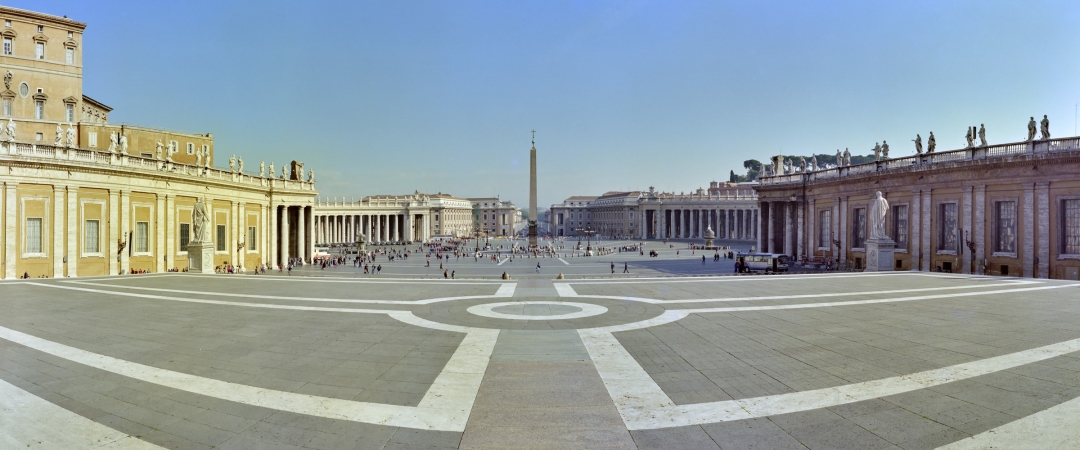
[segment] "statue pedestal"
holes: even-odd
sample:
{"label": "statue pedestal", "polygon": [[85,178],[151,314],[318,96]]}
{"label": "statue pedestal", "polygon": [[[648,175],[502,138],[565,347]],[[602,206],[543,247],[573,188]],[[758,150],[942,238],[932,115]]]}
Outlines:
{"label": "statue pedestal", "polygon": [[890,239],[870,239],[865,243],[866,257],[866,265],[865,272],[888,271],[893,271],[895,262],[894,254],[896,243]]}
{"label": "statue pedestal", "polygon": [[192,273],[214,273],[214,257],[215,251],[213,242],[193,242],[188,244],[187,248],[188,256],[188,271]]}

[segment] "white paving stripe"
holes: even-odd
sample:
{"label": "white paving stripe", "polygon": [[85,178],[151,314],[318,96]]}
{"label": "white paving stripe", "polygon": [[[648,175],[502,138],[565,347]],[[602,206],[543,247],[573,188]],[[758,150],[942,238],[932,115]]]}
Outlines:
{"label": "white paving stripe", "polygon": [[1080,397],[1006,424],[938,448],[940,450],[1012,449],[1030,449],[1034,450],[1053,449],[1076,449],[1080,444]]}
{"label": "white paving stripe", "polygon": [[[516,285],[512,283],[502,284],[495,294],[438,298],[412,301],[384,300],[337,299],[329,298],[270,296],[250,294],[236,294],[205,292],[170,289],[121,286],[87,283],[81,283],[91,285],[119,289],[130,289],[165,292],[186,293],[185,294],[230,297],[257,298],[279,300],[342,303],[405,305],[420,305],[469,299],[478,299],[512,297]],[[82,288],[72,286],[30,282],[29,284],[46,287],[116,295],[123,296],[209,304],[285,309],[319,311],[337,311],[367,313],[384,313],[388,310],[371,310],[344,308],[311,307],[252,303],[197,299],[145,294],[128,293],[109,290]]]}
{"label": "white paving stripe", "polygon": [[287,392],[244,385],[157,368],[90,352],[40,338],[4,327],[0,327],[0,338],[71,361],[120,375],[188,392],[255,406],[328,418],[401,427],[459,432],[464,431],[475,398],[499,333],[495,330],[455,327],[470,330],[418,405],[414,407],[352,401]]}
{"label": "white paving stripe", "polygon": [[118,449],[163,449],[158,446],[128,435],[88,419],[38,397],[0,379],[0,447],[8,449],[97,449],[101,448]]}
{"label": "white paving stripe", "polygon": [[570,263],[569,263],[562,258],[556,258],[565,265],[570,265]]}
{"label": "white paving stripe", "polygon": [[[738,400],[733,400],[684,405],[676,405],[627,351],[611,333],[673,322],[691,313],[717,312],[713,310],[671,310],[656,318],[637,323],[601,328],[579,330],[579,334],[626,425],[631,430],[662,428],[739,420],[817,409],[893,395],[996,372],[1066,354],[1080,350],[1080,339],[1072,340],[1005,355],[918,373],[830,388]],[[1050,286],[1045,287],[943,295],[952,297],[1059,288],[1072,286]],[[807,308],[866,302],[837,302],[833,304],[791,305]],[[925,296],[919,299],[938,298],[943,296]],[[755,309],[790,309],[761,307]],[[889,300],[876,300],[870,302],[879,303]],[[718,308],[716,310],[729,310],[733,308]]]}
{"label": "white paving stripe", "polygon": [[340,283],[370,283],[377,284],[381,283],[398,284],[464,284],[485,285],[500,284],[500,281],[488,281],[446,280],[441,278],[414,278],[396,277],[389,280],[388,275],[378,275],[371,278],[353,277],[330,277],[299,275],[288,276],[268,275],[261,275],[253,276],[243,275],[179,273],[167,273],[169,274],[139,275],[119,277],[115,276],[95,277],[75,279],[59,279],[58,282],[73,283],[88,279],[100,279],[120,282],[159,277],[196,277],[226,279],[233,281],[251,281],[255,282],[272,281],[305,282]]}
{"label": "white paving stripe", "polygon": [[661,304],[706,303],[740,301],[777,300],[810,298],[834,297],[916,292],[967,289],[973,289],[993,287],[1002,287],[1043,283],[1038,281],[1012,281],[1014,282],[979,285],[943,287],[872,291],[840,293],[808,294],[771,296],[743,297],[730,297],[699,299],[664,300],[641,297],[620,296],[593,294],[579,294],[567,283],[555,283],[555,287],[560,296],[567,297],[592,298],[599,298]]}
{"label": "white paving stripe", "polygon": [[881,272],[879,273],[850,273],[841,275],[833,273],[789,275],[783,275],[779,274],[754,276],[738,275],[721,275],[669,277],[653,277],[626,279],[587,279],[567,281],[573,284],[619,284],[652,283],[658,282],[665,283],[713,282],[739,282],[762,281],[774,282],[783,281],[827,278],[848,278],[894,276],[917,276],[941,278],[972,278],[987,279],[988,277],[973,276],[967,275],[961,277],[956,274],[946,275],[917,272]]}

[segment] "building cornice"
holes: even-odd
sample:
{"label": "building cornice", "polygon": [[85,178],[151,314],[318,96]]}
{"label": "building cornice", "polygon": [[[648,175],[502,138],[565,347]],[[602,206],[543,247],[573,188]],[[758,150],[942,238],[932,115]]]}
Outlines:
{"label": "building cornice", "polygon": [[42,22],[52,24],[71,31],[78,31],[82,32],[87,27],[86,23],[79,22],[65,17],[56,16],[38,12],[4,6],[0,6],[0,17],[8,17],[25,19],[32,22]]}

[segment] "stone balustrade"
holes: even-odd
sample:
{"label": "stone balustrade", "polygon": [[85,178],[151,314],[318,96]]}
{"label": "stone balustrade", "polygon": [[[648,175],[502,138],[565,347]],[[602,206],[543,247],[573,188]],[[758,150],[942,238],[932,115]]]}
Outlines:
{"label": "stone balustrade", "polygon": [[13,142],[2,142],[0,146],[0,155],[8,155],[34,159],[68,161],[86,166],[98,166],[121,167],[127,170],[166,172],[173,175],[224,181],[251,186],[296,190],[315,190],[315,182],[263,177],[209,167],[205,167],[127,154],[106,151],[64,147],[35,143]]}
{"label": "stone balustrade", "polygon": [[927,153],[861,164],[765,177],[760,177],[758,181],[763,185],[775,185],[827,179],[867,173],[903,169],[915,166],[929,166],[935,164],[971,161],[977,161],[1026,155],[1048,154],[1062,152],[1080,152],[1080,137],[1064,138],[1018,142],[940,152]]}

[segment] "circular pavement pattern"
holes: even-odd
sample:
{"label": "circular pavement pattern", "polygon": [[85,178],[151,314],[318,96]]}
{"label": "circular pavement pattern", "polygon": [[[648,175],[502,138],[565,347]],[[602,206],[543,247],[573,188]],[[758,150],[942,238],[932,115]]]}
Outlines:
{"label": "circular pavement pattern", "polygon": [[[608,309],[602,306],[584,303],[566,302],[530,301],[526,302],[506,302],[482,304],[469,307],[466,312],[479,316],[502,319],[523,320],[558,320],[573,319],[594,316],[606,313]],[[535,306],[548,306],[546,315]],[[565,307],[576,308],[576,312]],[[494,311],[498,309],[504,312]]]}

